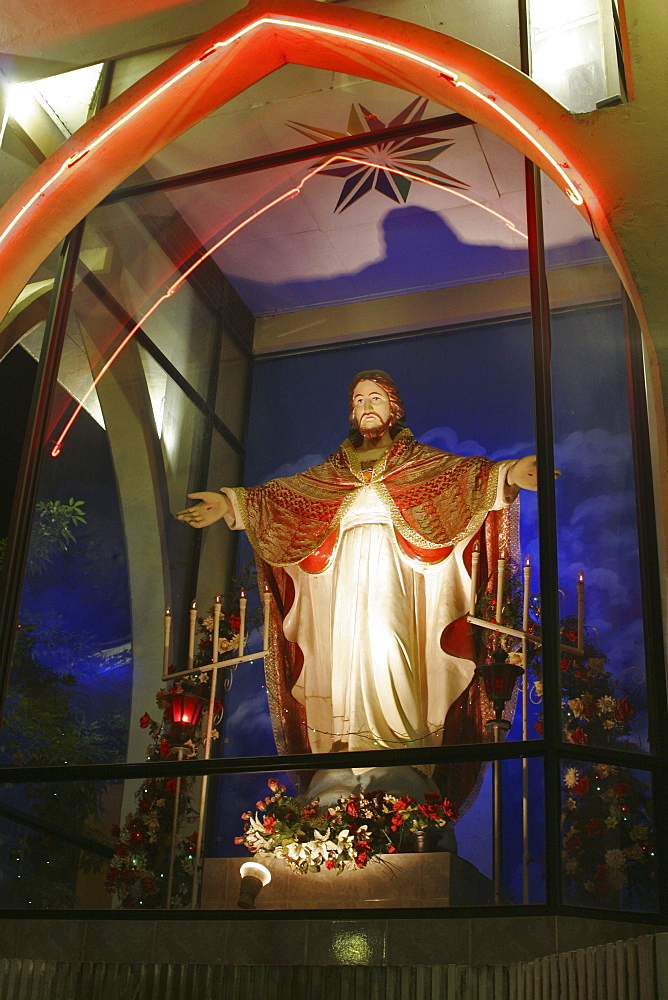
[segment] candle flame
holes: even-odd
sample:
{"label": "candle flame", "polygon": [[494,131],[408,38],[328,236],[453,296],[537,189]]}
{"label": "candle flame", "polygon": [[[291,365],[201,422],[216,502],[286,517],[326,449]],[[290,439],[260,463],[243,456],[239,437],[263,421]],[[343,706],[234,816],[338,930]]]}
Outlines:
{"label": "candle flame", "polygon": [[267,584],[265,582],[264,587],[264,593],[267,594],[269,593],[269,588]]}
{"label": "candle flame", "polygon": [[478,541],[476,541],[473,547],[473,552],[479,552],[480,550],[480,546]]}
{"label": "candle flame", "polygon": [[165,610],[165,616],[171,616],[171,607],[169,606],[167,606]]}
{"label": "candle flame", "polygon": [[245,599],[245,591],[242,587],[240,590],[240,597],[241,599]]}
{"label": "candle flame", "polygon": [[584,583],[584,573],[581,571],[578,576],[578,583]]}
{"label": "candle flame", "polygon": [[196,600],[193,600],[191,606],[191,610],[196,610],[197,606],[197,604]]}
{"label": "candle flame", "polygon": [[221,604],[221,595],[219,594],[217,594],[215,598],[215,603],[217,604]]}
{"label": "candle flame", "polygon": [[531,566],[531,562],[530,557],[531,556],[527,555],[524,563],[525,567],[529,567]]}

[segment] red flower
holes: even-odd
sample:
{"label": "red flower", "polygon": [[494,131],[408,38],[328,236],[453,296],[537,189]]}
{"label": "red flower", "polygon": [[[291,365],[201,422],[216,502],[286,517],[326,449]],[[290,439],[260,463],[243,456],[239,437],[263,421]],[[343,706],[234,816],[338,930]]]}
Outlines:
{"label": "red flower", "polygon": [[615,890],[609,880],[609,870],[606,864],[600,864],[594,874],[594,880],[599,895],[604,896],[610,896],[614,894]]}
{"label": "red flower", "polygon": [[150,810],[152,804],[150,799],[144,798],[139,803],[139,810],[143,812]]}
{"label": "red flower", "polygon": [[229,621],[230,627],[237,631],[240,628],[241,620],[239,616],[232,614],[229,617]]}
{"label": "red flower", "polygon": [[396,853],[397,853],[398,850],[396,846],[392,844],[389,844],[387,848],[387,853],[391,854]]}
{"label": "red flower", "polygon": [[351,816],[355,818],[359,817],[360,813],[359,808],[357,803],[353,798],[346,804],[346,812]]}
{"label": "red flower", "polygon": [[274,833],[276,822],[276,817],[267,815],[263,819],[263,826],[265,831],[270,834]]}
{"label": "red flower", "polygon": [[582,844],[582,838],[580,834],[574,831],[573,831],[567,835],[564,840],[564,845],[567,851],[576,851]]}
{"label": "red flower", "polygon": [[168,758],[171,754],[171,746],[166,740],[162,739],[159,745],[159,751],[160,757],[164,758]]}
{"label": "red flower", "polygon": [[331,870],[335,868],[335,864],[334,860],[330,859],[329,859],[325,862],[325,866],[327,870]]}
{"label": "red flower", "polygon": [[582,796],[588,792],[590,787],[589,778],[585,775],[580,776],[572,790],[574,794]]}
{"label": "red flower", "polygon": [[144,713],[144,715],[140,718],[139,722],[140,728],[144,729],[149,727],[153,721],[148,713]]}
{"label": "red flower", "polygon": [[603,822],[599,818],[595,818],[589,822],[586,827],[588,836],[593,837],[598,835],[603,832],[604,826]]}
{"label": "red flower", "polygon": [[596,703],[592,698],[588,698],[583,701],[583,706],[582,713],[584,717],[589,718],[596,714]]}
{"label": "red flower", "polygon": [[579,727],[570,734],[570,742],[582,745],[587,744],[589,740],[588,736],[582,727]]}
{"label": "red flower", "polygon": [[312,806],[306,806],[302,811],[302,818],[307,819],[316,817],[317,813],[316,809]]}
{"label": "red flower", "polygon": [[629,783],[624,781],[621,781],[613,784],[612,789],[615,795],[619,798],[623,798],[628,796],[632,791],[632,787]]}
{"label": "red flower", "polygon": [[635,710],[632,705],[627,695],[623,698],[616,698],[616,706],[614,710],[614,717],[617,721],[626,722],[629,718],[635,714]]}
{"label": "red flower", "polygon": [[366,867],[369,859],[369,845],[365,843],[360,843],[355,849],[355,865],[359,868]]}
{"label": "red flower", "polygon": [[167,780],[164,787],[165,792],[171,794],[175,794],[176,790],[177,778],[174,777]]}
{"label": "red flower", "polygon": [[562,672],[567,672],[573,664],[573,659],[567,657],[561,659],[560,664]]}
{"label": "red flower", "polygon": [[215,698],[213,706],[213,711],[214,715],[218,715],[223,710],[223,705],[221,701]]}
{"label": "red flower", "polygon": [[534,724],[534,728],[538,735],[543,736],[544,734],[544,729],[542,721],[538,721]]}

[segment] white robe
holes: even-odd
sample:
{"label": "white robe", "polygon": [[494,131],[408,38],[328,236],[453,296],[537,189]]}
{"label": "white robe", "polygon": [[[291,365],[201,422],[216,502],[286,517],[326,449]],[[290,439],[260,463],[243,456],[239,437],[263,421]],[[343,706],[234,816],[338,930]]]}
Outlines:
{"label": "white robe", "polygon": [[[461,540],[442,563],[428,564],[411,558],[398,546],[391,518],[372,483],[361,489],[340,524],[338,545],[325,571],[309,574],[296,565],[285,567],[295,584],[295,600],[284,622],[285,637],[300,646],[305,662],[292,694],[305,708],[312,752],[327,752],[336,744],[347,750],[405,746],[436,746],[442,743],[443,725],[448,709],[470,683],[475,668],[472,661],[445,653],[440,646],[440,636],[446,627],[468,611],[471,580],[462,560],[469,538]],[[244,528],[234,491],[223,490],[234,510],[226,519],[230,528]],[[502,464],[494,510],[506,504],[503,495],[507,462]]]}

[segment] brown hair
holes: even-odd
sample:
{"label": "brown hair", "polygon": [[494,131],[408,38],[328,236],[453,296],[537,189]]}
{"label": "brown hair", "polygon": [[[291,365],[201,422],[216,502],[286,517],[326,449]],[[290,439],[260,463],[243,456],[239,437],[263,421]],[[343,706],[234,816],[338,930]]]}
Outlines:
{"label": "brown hair", "polygon": [[389,431],[393,439],[406,425],[404,420],[405,416],[405,408],[398,387],[389,374],[381,370],[366,370],[358,373],[351,381],[349,391],[350,418],[350,430],[348,435],[354,446],[358,446],[362,440],[362,436],[353,418],[353,400],[354,390],[361,381],[369,380],[374,382],[383,388],[387,393],[390,401],[392,424]]}

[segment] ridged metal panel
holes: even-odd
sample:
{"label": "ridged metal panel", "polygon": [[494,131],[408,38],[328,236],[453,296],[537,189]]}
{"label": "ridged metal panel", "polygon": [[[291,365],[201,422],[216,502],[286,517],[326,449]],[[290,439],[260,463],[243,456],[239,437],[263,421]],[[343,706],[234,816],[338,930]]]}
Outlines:
{"label": "ridged metal panel", "polygon": [[[659,995],[657,984],[656,943],[654,936],[645,936],[508,966],[324,966],[246,966],[95,963],[0,959],[0,1000],[268,1000],[433,1000],[668,1000]],[[661,941],[659,965],[666,964]]]}

